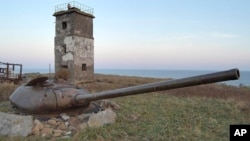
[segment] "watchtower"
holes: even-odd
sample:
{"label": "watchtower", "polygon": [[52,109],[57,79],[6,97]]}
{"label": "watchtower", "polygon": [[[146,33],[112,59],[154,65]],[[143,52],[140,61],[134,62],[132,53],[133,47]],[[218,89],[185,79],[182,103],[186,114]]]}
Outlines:
{"label": "watchtower", "polygon": [[68,3],[57,5],[55,8],[55,13],[52,15],[56,17],[55,28],[54,48],[55,60],[55,72],[62,70],[66,70],[69,75],[68,79],[72,82],[82,81],[85,82],[94,80],[94,49],[93,26],[93,19],[95,18],[93,15],[93,9],[87,6],[74,1]]}

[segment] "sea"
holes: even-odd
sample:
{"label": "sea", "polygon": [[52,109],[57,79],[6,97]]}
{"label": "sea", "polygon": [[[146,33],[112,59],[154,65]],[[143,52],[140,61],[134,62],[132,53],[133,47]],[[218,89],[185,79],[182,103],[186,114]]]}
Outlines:
{"label": "sea", "polygon": [[[160,78],[167,78],[178,79],[188,77],[205,74],[216,72],[218,71],[204,70],[156,70],[136,69],[95,69],[95,73],[102,74],[120,75],[125,76],[134,76],[141,77]],[[238,80],[234,80],[230,81],[218,82],[224,84],[238,87],[243,86],[250,86],[250,71],[240,71],[240,79]],[[23,73],[49,73],[49,70],[47,69],[25,69],[24,68]],[[54,73],[54,70],[51,70],[51,73]]]}

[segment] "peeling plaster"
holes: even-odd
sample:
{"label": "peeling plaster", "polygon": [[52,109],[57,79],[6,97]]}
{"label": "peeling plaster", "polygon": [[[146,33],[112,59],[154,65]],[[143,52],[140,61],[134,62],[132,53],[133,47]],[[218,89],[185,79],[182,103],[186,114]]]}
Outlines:
{"label": "peeling plaster", "polygon": [[72,53],[68,53],[62,56],[62,60],[65,61],[73,60],[73,56]]}
{"label": "peeling plaster", "polygon": [[73,51],[74,53],[75,50],[74,45],[74,41],[72,36],[67,36],[66,38],[65,36],[64,42],[66,46],[67,51]]}

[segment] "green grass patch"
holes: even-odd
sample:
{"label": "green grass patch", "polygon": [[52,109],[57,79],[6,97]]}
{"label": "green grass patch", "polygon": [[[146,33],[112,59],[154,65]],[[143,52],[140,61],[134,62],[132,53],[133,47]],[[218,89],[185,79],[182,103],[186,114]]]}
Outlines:
{"label": "green grass patch", "polygon": [[245,123],[249,123],[249,120],[240,109],[233,101],[228,101],[219,99],[205,98],[189,98],[177,97],[166,95],[160,95],[156,93],[144,95],[119,98],[114,100],[121,105],[122,109],[118,113],[117,123],[99,128],[90,128],[76,135],[73,139],[90,140],[95,140],[99,139],[108,140],[159,140],[214,140],[216,141],[221,140],[229,140],[229,124]]}

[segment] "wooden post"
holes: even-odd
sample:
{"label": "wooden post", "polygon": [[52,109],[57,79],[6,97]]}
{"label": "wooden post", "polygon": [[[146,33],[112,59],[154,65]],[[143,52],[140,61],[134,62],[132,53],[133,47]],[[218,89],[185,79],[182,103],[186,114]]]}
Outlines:
{"label": "wooden post", "polygon": [[51,80],[51,65],[49,63],[49,80]]}
{"label": "wooden post", "polygon": [[6,79],[9,79],[9,64],[7,62],[7,70],[5,71],[7,71],[6,75]]}
{"label": "wooden post", "polygon": [[22,65],[20,65],[20,80],[22,80]]}

